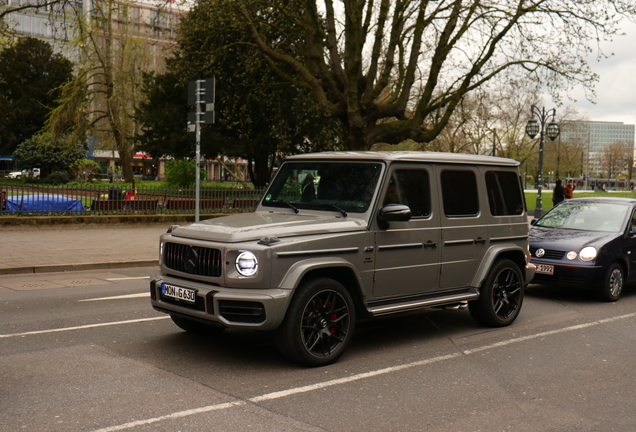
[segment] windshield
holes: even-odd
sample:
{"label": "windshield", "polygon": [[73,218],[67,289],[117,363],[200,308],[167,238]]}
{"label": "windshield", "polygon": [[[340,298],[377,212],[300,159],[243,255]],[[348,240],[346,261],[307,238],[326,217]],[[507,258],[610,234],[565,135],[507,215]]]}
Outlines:
{"label": "windshield", "polygon": [[629,206],[620,204],[610,203],[602,203],[580,202],[565,201],[545,214],[541,219],[536,222],[535,226],[555,228],[561,228],[581,230],[596,231],[619,232],[623,230],[625,218],[629,210]]}
{"label": "windshield", "polygon": [[289,162],[282,165],[264,199],[261,205],[269,207],[280,207],[360,213],[366,212],[371,204],[382,168],[382,164],[363,162]]}

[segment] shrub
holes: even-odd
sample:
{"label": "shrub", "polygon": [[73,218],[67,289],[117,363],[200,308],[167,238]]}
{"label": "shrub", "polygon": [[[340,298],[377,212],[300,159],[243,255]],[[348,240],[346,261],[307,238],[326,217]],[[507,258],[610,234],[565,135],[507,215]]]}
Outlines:
{"label": "shrub", "polygon": [[69,172],[73,177],[81,182],[87,182],[92,181],[95,176],[101,173],[101,168],[99,164],[94,161],[86,159],[81,159],[72,163],[69,168]]}
{"label": "shrub", "polygon": [[46,177],[46,183],[49,184],[56,185],[65,184],[69,182],[70,178],[69,174],[65,171],[55,171],[50,174],[50,175]]}
{"label": "shrub", "polygon": [[[196,174],[196,164],[194,161],[184,160],[174,160],[167,163],[166,170],[166,176],[165,181],[168,186],[175,187],[189,187],[195,184]],[[205,179],[205,171],[201,170],[200,174],[200,178]]]}

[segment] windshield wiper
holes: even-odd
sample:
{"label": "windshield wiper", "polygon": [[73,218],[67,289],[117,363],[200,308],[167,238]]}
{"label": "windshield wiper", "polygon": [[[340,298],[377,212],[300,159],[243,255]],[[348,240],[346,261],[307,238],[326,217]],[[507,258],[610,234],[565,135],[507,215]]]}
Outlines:
{"label": "windshield wiper", "polygon": [[319,206],[328,207],[332,208],[339,212],[340,212],[343,217],[347,217],[348,215],[348,214],[345,210],[334,204],[328,203],[320,203]]}
{"label": "windshield wiper", "polygon": [[285,204],[286,205],[292,209],[297,215],[299,212],[298,208],[294,206],[294,205],[289,202],[282,200],[277,200],[276,202]]}

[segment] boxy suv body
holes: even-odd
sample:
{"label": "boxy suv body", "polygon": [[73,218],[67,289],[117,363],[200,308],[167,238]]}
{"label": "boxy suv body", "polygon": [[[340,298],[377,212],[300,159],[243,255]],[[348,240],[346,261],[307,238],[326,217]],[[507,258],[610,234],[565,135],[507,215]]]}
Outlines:
{"label": "boxy suv body", "polygon": [[274,331],[274,341],[283,355],[300,363],[313,366],[326,365],[338,359],[352,339],[356,317],[371,317],[435,306],[465,305],[480,324],[505,327],[514,321],[522,306],[524,287],[534,276],[534,266],[529,263],[527,214],[516,160],[461,154],[418,152],[337,152],[299,155],[287,158],[253,212],[216,218],[185,226],[174,226],[160,238],[160,273],[151,282],[152,307],[169,314],[178,326],[190,332],[216,331],[228,328]]}

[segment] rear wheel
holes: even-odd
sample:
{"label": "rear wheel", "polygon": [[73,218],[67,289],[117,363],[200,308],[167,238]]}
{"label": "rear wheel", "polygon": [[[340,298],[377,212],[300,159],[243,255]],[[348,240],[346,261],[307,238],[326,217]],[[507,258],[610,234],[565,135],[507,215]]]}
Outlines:
{"label": "rear wheel", "polygon": [[352,339],[355,323],[355,313],[353,301],[349,293],[343,285],[334,280],[325,278],[311,280],[299,287],[290,304],[284,321],[275,333],[275,342],[280,352],[290,360],[309,366],[323,366],[334,362],[341,356]]}
{"label": "rear wheel", "polygon": [[191,319],[176,315],[170,315],[171,318],[176,325],[189,333],[201,335],[203,334],[216,333],[223,331],[225,328],[219,325],[205,324],[199,321]]}
{"label": "rear wheel", "polygon": [[614,302],[618,300],[622,294],[625,281],[623,268],[617,263],[613,263],[608,270],[605,280],[600,292],[600,296],[603,301]]}
{"label": "rear wheel", "polygon": [[479,299],[468,302],[470,314],[479,324],[495,327],[501,327],[509,325],[515,320],[519,313],[523,302],[524,286],[522,274],[517,264],[506,258],[495,262],[488,276],[481,286]]}

